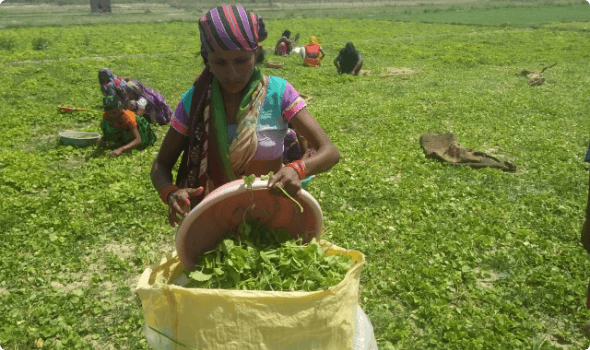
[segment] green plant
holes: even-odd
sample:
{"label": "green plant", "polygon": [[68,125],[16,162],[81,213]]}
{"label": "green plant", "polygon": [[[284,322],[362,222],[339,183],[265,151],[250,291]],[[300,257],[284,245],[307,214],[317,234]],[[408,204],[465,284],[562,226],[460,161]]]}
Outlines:
{"label": "green plant", "polygon": [[5,50],[13,50],[14,48],[14,41],[10,39],[6,39],[2,38],[1,40],[0,38],[0,49]]}
{"label": "green plant", "polygon": [[[588,166],[582,160],[588,146],[588,76],[576,72],[587,72],[588,23],[581,5],[556,7],[532,1],[528,4],[504,2],[494,8],[469,11],[408,14],[402,23],[400,13],[377,13],[373,19],[277,19],[267,22],[270,42],[286,28],[306,35],[320,35],[328,58],[335,57],[347,39],[353,42],[365,60],[364,68],[378,73],[391,66],[416,69],[415,75],[382,78],[378,76],[338,77],[330,61],[315,69],[303,68],[299,57],[287,57],[281,73],[299,92],[315,96],[307,107],[340,151],[340,163],[328,172],[317,175],[309,191],[320,204],[324,217],[324,238],[342,247],[363,251],[367,259],[361,277],[361,305],[372,321],[380,349],[525,349],[588,348],[588,339],[581,329],[590,316],[584,305],[590,260],[578,243],[588,188]],[[92,147],[81,149],[59,145],[57,132],[67,130],[100,132],[100,98],[95,75],[102,66],[138,78],[163,94],[173,108],[204,65],[191,54],[200,47],[196,22],[153,23],[4,28],[1,37],[14,40],[13,50],[0,53],[0,109],[2,132],[0,139],[0,248],[0,345],[5,349],[31,349],[41,339],[45,348],[90,349],[97,344],[112,349],[150,349],[144,337],[142,306],[134,291],[138,276],[165,251],[174,249],[174,233],[165,222],[167,207],[161,203],[150,181],[150,169],[160,144],[112,160]],[[433,130],[454,132],[464,146],[485,151],[516,163],[519,170],[511,175],[491,169],[454,168],[425,158],[418,144],[420,135]],[[546,71],[547,83],[532,90],[514,71],[533,68],[558,61],[558,65]],[[42,53],[47,62],[33,63],[40,55],[28,46],[35,37],[59,38],[59,44]],[[87,111],[59,115],[54,105],[87,106]],[[104,39],[104,44],[78,49],[85,35]],[[170,126],[154,126],[160,143]],[[356,8],[334,11],[335,16],[362,11]],[[147,32],[152,40],[147,43],[134,34]],[[262,67],[264,74],[278,74],[274,70]],[[512,24],[498,29],[501,22]]]}
{"label": "green plant", "polygon": [[32,46],[34,50],[46,50],[49,46],[49,42],[47,39],[43,38],[36,38],[38,39],[34,39],[32,43]]}
{"label": "green plant", "polygon": [[196,264],[201,269],[188,274],[192,282],[186,287],[193,288],[209,288],[263,290],[281,291],[285,290],[296,291],[316,291],[328,288],[341,282],[345,274],[353,264],[349,257],[343,255],[327,256],[314,239],[308,245],[302,245],[301,239],[294,240],[286,230],[275,230],[256,220],[240,224],[236,233],[229,232],[227,238],[222,241],[214,250],[198,255],[196,259]]}

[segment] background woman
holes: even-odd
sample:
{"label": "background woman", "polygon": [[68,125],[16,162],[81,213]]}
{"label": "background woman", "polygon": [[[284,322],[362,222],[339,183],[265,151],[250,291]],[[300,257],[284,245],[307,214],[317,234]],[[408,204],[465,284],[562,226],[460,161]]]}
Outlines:
{"label": "background woman", "polygon": [[164,97],[156,91],[147,87],[137,80],[128,80],[126,77],[127,82],[124,88],[128,102],[127,107],[138,115],[146,118],[151,123],[157,123],[161,125],[169,123],[172,115],[172,112]]}
{"label": "background woman", "polygon": [[339,54],[334,60],[334,64],[338,71],[338,75],[345,73],[354,75],[358,75],[362,67],[363,60],[358,50],[356,50],[352,42],[348,42],[344,48],[340,50]]}
{"label": "background woman", "polygon": [[304,65],[306,66],[313,67],[320,66],[322,60],[325,54],[322,48],[318,43],[317,37],[311,35],[309,43],[305,47],[305,52]]}
{"label": "background woman", "polygon": [[290,125],[284,140],[283,163],[286,164],[298,160],[304,160],[313,154],[315,150],[309,147],[307,140],[298,132],[294,129]]}
{"label": "background woman", "polygon": [[289,30],[285,30],[282,35],[278,40],[275,46],[275,55],[286,56],[290,54],[293,49],[295,44],[299,37],[298,33],[292,40],[290,37],[291,32]]}
{"label": "background woman", "polygon": [[99,82],[101,86],[101,90],[104,96],[117,96],[121,103],[125,104],[127,99],[125,88],[127,83],[124,79],[112,73],[110,69],[106,68],[103,68],[98,70],[98,76]]}
{"label": "background woman", "polygon": [[118,156],[127,151],[134,148],[145,148],[154,144],[156,140],[156,136],[149,124],[142,116],[137,116],[132,112],[123,108],[123,105],[116,96],[109,95],[103,98],[103,107],[105,111],[101,123],[101,127],[103,134],[101,141],[101,145],[105,145],[106,142],[112,142],[117,148],[111,152],[110,156]]}
{"label": "background woman", "polygon": [[[308,176],[328,170],[339,161],[339,153],[319,124],[307,110],[305,102],[288,82],[282,78],[265,76],[255,66],[258,43],[266,38],[267,34],[262,18],[245,10],[240,6],[225,6],[212,9],[199,20],[201,36],[201,53],[206,66],[192,87],[185,92],[174,113],[171,124],[151,171],[152,182],[163,200],[169,207],[169,222],[173,226],[188,214],[189,207],[198,204],[208,192],[228,182],[249,174],[259,176],[274,172],[268,183],[270,189],[276,184],[283,187],[289,194],[296,194],[301,188],[301,180]],[[282,166],[283,144],[289,121],[316,150],[314,156],[304,161],[299,160]],[[182,159],[174,185],[172,170],[180,156]]]}

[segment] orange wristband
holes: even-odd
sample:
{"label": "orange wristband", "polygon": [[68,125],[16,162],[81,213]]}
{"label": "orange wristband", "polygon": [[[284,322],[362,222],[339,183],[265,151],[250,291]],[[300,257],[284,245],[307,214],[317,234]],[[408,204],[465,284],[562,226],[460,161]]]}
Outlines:
{"label": "orange wristband", "polygon": [[168,204],[168,197],[170,193],[174,191],[179,189],[176,185],[172,184],[167,184],[159,189],[158,191],[161,199],[165,204]]}
{"label": "orange wristband", "polygon": [[293,168],[297,173],[299,176],[300,180],[302,180],[306,178],[306,169],[304,164],[302,160],[297,160],[292,162],[285,165],[287,167]]}

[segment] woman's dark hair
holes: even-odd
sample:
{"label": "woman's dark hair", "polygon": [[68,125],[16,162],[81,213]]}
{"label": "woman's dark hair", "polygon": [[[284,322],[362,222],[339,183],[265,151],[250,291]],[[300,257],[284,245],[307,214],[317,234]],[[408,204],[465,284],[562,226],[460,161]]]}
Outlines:
{"label": "woman's dark hair", "polygon": [[262,48],[256,60],[256,64],[260,64],[264,62],[265,60],[265,50],[263,49]]}
{"label": "woman's dark hair", "polygon": [[286,38],[290,38],[291,32],[289,30],[285,30],[282,35],[283,36],[288,37]]}
{"label": "woman's dark hair", "polygon": [[355,53],[356,50],[355,47],[352,42],[348,42],[345,46],[345,50],[349,53]]}

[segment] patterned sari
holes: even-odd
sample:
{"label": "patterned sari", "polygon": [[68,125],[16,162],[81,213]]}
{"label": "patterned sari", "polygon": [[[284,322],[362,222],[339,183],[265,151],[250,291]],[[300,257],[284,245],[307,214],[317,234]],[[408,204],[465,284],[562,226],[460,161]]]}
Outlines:
{"label": "patterned sari", "polygon": [[132,131],[133,126],[137,128],[141,138],[141,144],[139,148],[143,149],[154,144],[157,139],[155,134],[146,119],[141,116],[137,116],[133,112],[126,110],[119,120],[112,120],[104,116],[101,122],[101,127],[103,134],[103,140],[114,143],[117,148],[129,143],[135,138]]}
{"label": "patterned sari", "polygon": [[[192,142],[181,163],[177,179],[177,186],[196,188],[201,186],[205,188],[207,193],[220,186],[245,174],[248,165],[256,151],[258,142],[256,132],[256,128],[259,112],[267,92],[269,78],[265,76],[256,68],[240,104],[237,119],[237,137],[228,146],[227,121],[221,92],[217,79],[213,78],[202,114],[204,131],[200,148],[197,142]],[[199,99],[195,88],[192,101]],[[195,118],[191,118],[191,130],[195,125]],[[203,198],[196,198],[197,203]],[[183,168],[188,169],[183,173]]]}
{"label": "patterned sari", "polygon": [[[155,120],[159,125],[164,125],[169,123],[172,115],[172,112],[164,97],[157,91],[147,87],[137,80],[132,80],[126,84],[125,90],[128,96],[134,96],[137,101],[141,96],[148,101],[144,114]],[[130,107],[135,110],[140,109],[136,100]]]}

